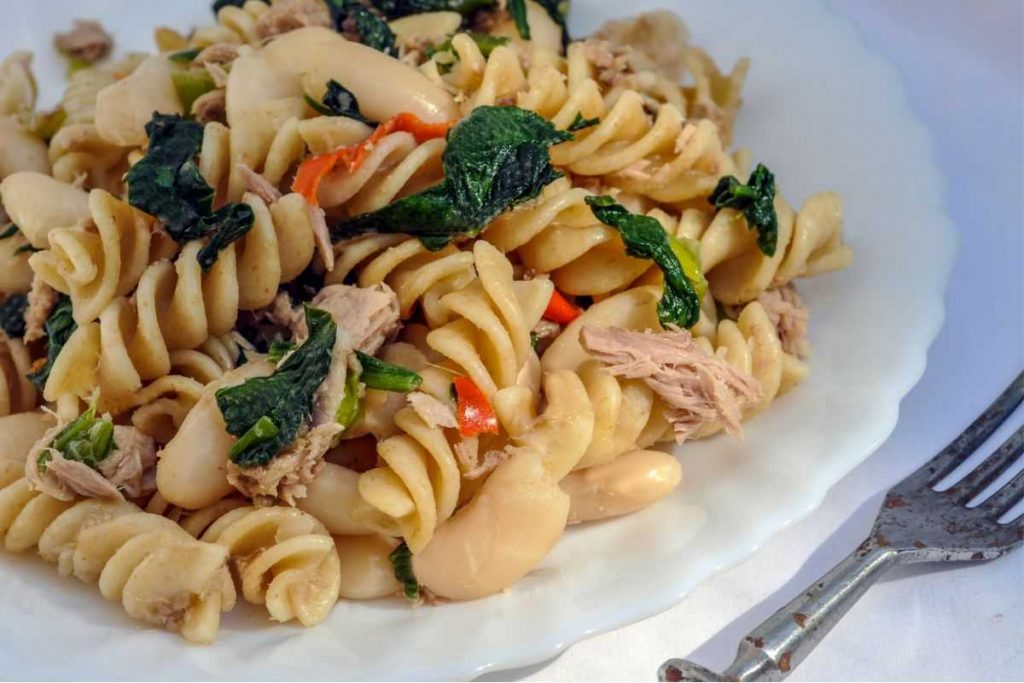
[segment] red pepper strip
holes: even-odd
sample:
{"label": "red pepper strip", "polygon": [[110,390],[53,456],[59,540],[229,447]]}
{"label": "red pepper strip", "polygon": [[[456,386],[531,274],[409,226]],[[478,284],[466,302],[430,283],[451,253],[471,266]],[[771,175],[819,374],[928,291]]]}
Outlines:
{"label": "red pepper strip", "polygon": [[457,408],[459,432],[464,437],[472,437],[482,433],[498,433],[498,421],[493,409],[484,393],[470,378],[463,376],[455,377],[454,383],[457,400]]}
{"label": "red pepper strip", "polygon": [[356,145],[345,147],[307,159],[299,167],[291,190],[300,193],[312,206],[318,206],[317,193],[321,180],[340,163],[345,163],[350,173],[359,169],[372,146],[384,137],[394,132],[409,132],[420,143],[433,138],[444,137],[456,121],[437,124],[425,123],[414,114],[403,111],[377,127],[369,137]]}
{"label": "red pepper strip", "polygon": [[553,290],[552,295],[546,308],[543,315],[544,318],[562,325],[567,325],[579,316],[583,311],[571,303],[557,290]]}

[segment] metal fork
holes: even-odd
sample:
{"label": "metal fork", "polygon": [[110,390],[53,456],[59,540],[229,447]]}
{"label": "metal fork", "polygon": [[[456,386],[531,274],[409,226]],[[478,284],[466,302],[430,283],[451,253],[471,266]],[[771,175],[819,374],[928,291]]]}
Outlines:
{"label": "metal fork", "polygon": [[988,560],[1000,557],[1024,543],[1024,513],[1003,524],[998,521],[1024,497],[1024,470],[986,499],[973,506],[968,506],[1018,460],[1024,450],[1024,427],[1019,428],[996,451],[954,485],[940,492],[934,488],[987,440],[1024,399],[1024,373],[1020,374],[984,413],[940,453],[888,491],[869,537],[850,555],[801,594],[752,631],[741,641],[735,661],[720,674],[683,659],[668,659],[659,670],[660,681],[780,681],[787,677],[864,593],[884,572],[898,564]]}

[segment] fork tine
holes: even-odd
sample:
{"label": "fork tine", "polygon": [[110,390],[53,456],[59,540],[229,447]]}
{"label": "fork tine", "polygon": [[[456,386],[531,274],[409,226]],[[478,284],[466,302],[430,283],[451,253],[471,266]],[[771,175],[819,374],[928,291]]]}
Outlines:
{"label": "fork tine", "polygon": [[966,504],[979,494],[1017,461],[1024,450],[1024,425],[1015,432],[992,454],[951,488],[947,492],[956,504]]}
{"label": "fork tine", "polygon": [[1024,496],[1024,472],[1023,470],[978,507],[996,518],[1002,516],[1021,500]]}
{"label": "fork tine", "polygon": [[992,404],[976,420],[937,455],[905,479],[901,484],[911,486],[933,486],[956,468],[962,460],[979,448],[1016,408],[1024,398],[1024,371],[1014,380]]}

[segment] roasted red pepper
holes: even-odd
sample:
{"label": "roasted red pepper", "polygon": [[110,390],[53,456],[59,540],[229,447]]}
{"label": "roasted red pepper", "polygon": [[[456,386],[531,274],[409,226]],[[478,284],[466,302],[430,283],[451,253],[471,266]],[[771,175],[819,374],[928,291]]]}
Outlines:
{"label": "roasted red pepper", "polygon": [[418,142],[445,136],[456,121],[451,121],[438,124],[425,123],[412,113],[404,112],[398,114],[378,126],[369,137],[358,144],[315,156],[305,160],[299,167],[292,185],[292,190],[299,193],[312,205],[317,206],[317,193],[321,180],[340,163],[345,163],[350,173],[359,169],[369,151],[377,141],[394,132],[407,132],[412,134]]}
{"label": "roasted red pepper", "polygon": [[477,385],[469,377],[459,376],[454,381],[457,404],[457,416],[459,431],[463,437],[471,437],[484,433],[491,433],[495,434],[499,431],[497,417],[487,397]]}
{"label": "roasted red pepper", "polygon": [[583,311],[570,302],[557,290],[553,290],[552,295],[542,317],[546,319],[562,325],[567,325],[577,318]]}

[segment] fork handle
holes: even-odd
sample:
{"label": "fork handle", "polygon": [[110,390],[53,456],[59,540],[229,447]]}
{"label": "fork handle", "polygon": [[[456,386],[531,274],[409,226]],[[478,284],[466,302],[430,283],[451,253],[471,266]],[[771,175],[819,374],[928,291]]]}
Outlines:
{"label": "fork handle", "polygon": [[659,681],[782,681],[806,657],[840,619],[880,576],[899,560],[899,552],[888,548],[879,548],[867,540],[859,549],[842,561],[797,597],[748,634],[741,643],[735,661],[719,675],[690,661],[678,659],[667,660],[659,670]]}

